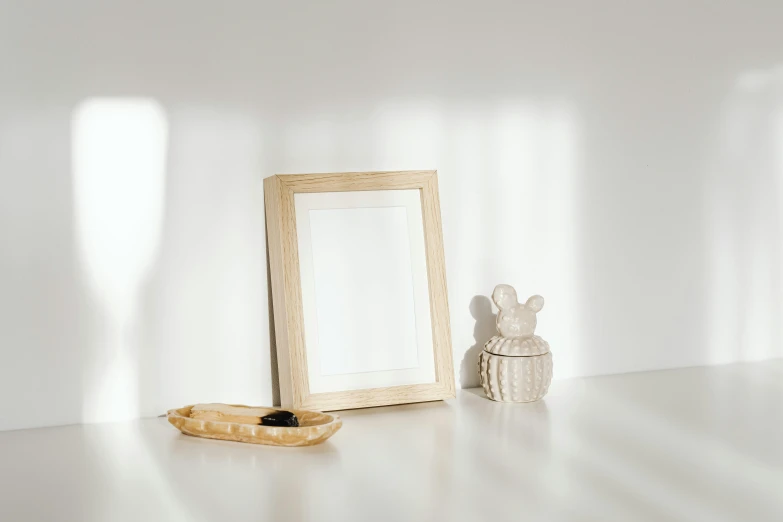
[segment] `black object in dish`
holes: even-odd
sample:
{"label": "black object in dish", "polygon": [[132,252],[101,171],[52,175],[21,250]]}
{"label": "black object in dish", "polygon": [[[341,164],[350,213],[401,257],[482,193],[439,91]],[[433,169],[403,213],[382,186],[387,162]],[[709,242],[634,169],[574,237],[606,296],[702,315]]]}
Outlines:
{"label": "black object in dish", "polygon": [[286,411],[277,411],[277,412],[263,416],[260,424],[266,426],[293,427],[298,427],[299,423],[297,418],[293,413]]}

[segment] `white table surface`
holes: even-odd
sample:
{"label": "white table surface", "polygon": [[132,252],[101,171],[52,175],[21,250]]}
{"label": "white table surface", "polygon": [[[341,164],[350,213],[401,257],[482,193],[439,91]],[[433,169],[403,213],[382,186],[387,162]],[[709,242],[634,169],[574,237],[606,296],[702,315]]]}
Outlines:
{"label": "white table surface", "polygon": [[783,521],[783,360],[581,379],[555,382],[544,402],[516,405],[488,402],[480,390],[463,390],[455,401],[343,412],[344,428],[325,444],[308,448],[278,448],[208,440],[183,436],[162,418],[122,423],[0,432],[0,521],[200,521],[225,520],[310,521],[487,521],[491,520],[570,521]]}

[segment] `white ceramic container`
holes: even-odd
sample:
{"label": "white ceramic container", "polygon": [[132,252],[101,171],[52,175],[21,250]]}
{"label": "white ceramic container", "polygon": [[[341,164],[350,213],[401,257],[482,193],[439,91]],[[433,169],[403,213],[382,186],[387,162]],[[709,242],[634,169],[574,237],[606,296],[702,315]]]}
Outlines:
{"label": "white ceramic container", "polygon": [[499,334],[491,338],[485,345],[479,359],[480,382],[488,398],[501,402],[529,402],[541,399],[548,391],[552,377],[552,355],[547,342],[534,334],[537,321],[536,313],[542,309],[545,300],[540,296],[532,296],[523,304],[518,303],[516,291],[509,285],[498,285],[493,292],[493,299],[499,310],[497,317],[497,327]]}

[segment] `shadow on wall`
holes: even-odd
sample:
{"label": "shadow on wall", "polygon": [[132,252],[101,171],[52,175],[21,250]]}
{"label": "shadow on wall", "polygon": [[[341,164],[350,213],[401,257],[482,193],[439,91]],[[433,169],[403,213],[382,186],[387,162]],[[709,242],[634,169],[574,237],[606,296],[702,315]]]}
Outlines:
{"label": "shadow on wall", "polygon": [[[765,357],[780,353],[782,135],[779,124],[783,85],[768,71],[734,83],[749,61],[780,63],[783,40],[774,6],[733,2],[711,12],[678,4],[676,17],[658,5],[618,9],[620,1],[570,2],[567,16],[554,4],[504,3],[505,17],[477,2],[444,16],[438,2],[339,3],[308,6],[241,1],[243,16],[209,17],[183,0],[158,4],[95,6],[93,1],[78,0],[47,5],[48,18],[28,1],[0,6],[0,62],[9,64],[0,95],[0,234],[0,349],[0,429],[78,422],[83,389],[104,390],[95,374],[83,375],[97,352],[99,369],[119,364],[115,348],[126,337],[138,350],[138,414],[150,416],[194,400],[268,404],[273,398],[273,363],[265,264],[262,178],[273,173],[438,168],[453,340],[462,386],[477,385],[476,356],[494,328],[490,304],[479,299],[500,282],[511,283],[523,294],[541,293],[548,301],[538,327],[556,354],[556,378]],[[152,180],[147,193],[132,195],[143,179],[129,180],[128,200],[101,177],[78,189],[69,183],[71,111],[95,94],[107,97],[150,96],[165,110],[169,130],[165,178]],[[139,282],[136,320],[110,320],[84,274],[96,274],[121,296],[132,278]],[[131,227],[124,235],[99,231],[104,213]],[[77,226],[80,205],[102,210]],[[377,28],[355,23],[363,15],[385,20]],[[81,266],[101,258],[107,266]],[[86,33],[96,45],[82,45]],[[45,411],[54,398],[57,412]]]}
{"label": "shadow on wall", "polygon": [[491,300],[485,296],[476,295],[472,298],[469,308],[471,315],[475,322],[473,333],[475,344],[468,349],[462,360],[460,368],[459,380],[461,388],[471,388],[480,385],[478,370],[478,366],[479,356],[485,344],[492,336],[496,334],[496,314],[493,312]]}
{"label": "shadow on wall", "polygon": [[0,101],[0,257],[0,431],[45,425],[72,424],[81,419],[83,361],[91,342],[90,331],[96,321],[89,312],[94,306],[82,287],[74,221],[73,182],[70,171],[72,153],[70,131],[72,105],[55,109],[26,105],[5,109]]}
{"label": "shadow on wall", "polygon": [[[174,406],[206,401],[272,403],[275,392],[267,342],[264,228],[260,134],[252,117],[227,111],[198,110],[143,97],[110,96],[61,102],[57,109],[20,106],[9,113],[0,105],[0,173],[19,172],[0,196],[1,274],[14,274],[0,285],[0,342],[4,358],[0,369],[0,430],[155,416]],[[13,398],[17,389],[26,389],[24,401]]]}
{"label": "shadow on wall", "polygon": [[272,290],[271,269],[269,258],[269,254],[268,231],[265,236],[265,243],[267,255],[266,257],[267,263],[267,293],[269,343],[271,382],[272,405],[278,407],[281,405],[281,396],[276,347],[276,339],[273,302]]}
{"label": "shadow on wall", "polygon": [[156,415],[174,406],[202,402],[219,402],[267,405],[273,402],[273,373],[269,355],[268,306],[262,179],[265,171],[264,142],[258,118],[250,113],[226,108],[219,109],[198,105],[170,103],[165,105],[170,122],[166,209],[160,254],[143,297],[141,360],[141,416]]}

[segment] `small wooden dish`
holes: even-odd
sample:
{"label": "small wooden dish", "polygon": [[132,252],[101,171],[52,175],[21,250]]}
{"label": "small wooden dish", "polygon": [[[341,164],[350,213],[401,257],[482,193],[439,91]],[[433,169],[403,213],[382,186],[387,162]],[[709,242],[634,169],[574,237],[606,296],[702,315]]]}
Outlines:
{"label": "small wooden dish", "polygon": [[[255,407],[240,405],[209,404],[187,406],[177,409],[169,410],[167,414],[168,421],[186,435],[231,441],[280,446],[307,446],[322,443],[340,429],[343,423],[337,415],[305,410],[287,410],[295,414],[299,422],[299,427],[278,427],[247,423],[247,419],[262,416],[279,411],[273,408]],[[212,418],[193,418],[197,414],[209,414]]]}

